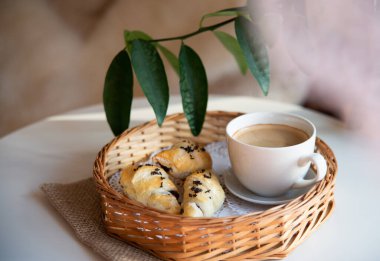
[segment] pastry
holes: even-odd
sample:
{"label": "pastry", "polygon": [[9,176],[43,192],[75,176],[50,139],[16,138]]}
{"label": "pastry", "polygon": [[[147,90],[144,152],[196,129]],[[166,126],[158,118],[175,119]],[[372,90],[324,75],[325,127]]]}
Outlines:
{"label": "pastry", "polygon": [[153,161],[160,165],[163,168],[171,175],[176,178],[184,178],[191,173],[197,170],[202,169],[212,169],[212,161],[210,155],[206,152],[204,148],[189,140],[185,139],[173,145],[173,147],[167,150],[162,151],[153,157]]}
{"label": "pastry", "polygon": [[217,177],[211,170],[207,170],[203,169],[203,170],[196,171],[187,177],[184,183],[183,204],[182,202],[183,215],[190,217],[211,217],[215,212],[221,208],[225,199],[225,194],[223,189],[221,186]]}
{"label": "pastry", "polygon": [[120,183],[123,188],[124,192],[128,197],[137,201],[147,206],[172,214],[180,214],[180,206],[178,202],[179,193],[177,188],[163,169],[159,167],[147,164],[138,166],[134,165],[129,166],[121,172]]}

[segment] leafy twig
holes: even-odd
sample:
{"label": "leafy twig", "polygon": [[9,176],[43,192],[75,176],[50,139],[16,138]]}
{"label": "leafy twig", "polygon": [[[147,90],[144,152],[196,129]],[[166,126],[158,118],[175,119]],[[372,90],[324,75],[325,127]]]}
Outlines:
{"label": "leafy twig", "polygon": [[[253,23],[248,10],[244,7],[237,7],[222,10],[204,15],[201,20],[199,29],[193,32],[174,37],[154,39],[142,31],[125,31],[124,36],[126,47],[113,60],[107,72],[104,88],[104,105],[108,123],[115,135],[121,134],[129,125],[131,106],[133,95],[133,72],[134,72],[146,97],[154,110],[158,125],[162,124],[166,115],[169,99],[169,88],[164,65],[158,52],[162,53],[172,66],[179,76],[179,84],[181,91],[183,109],[193,135],[199,135],[203,125],[207,108],[208,92],[208,87],[206,71],[198,54],[183,42],[187,38],[209,31],[213,32],[226,49],[234,56],[243,74],[249,69],[258,82],[264,94],[268,93],[270,73],[268,56],[265,43],[262,42],[256,27]],[[159,43],[162,42],[180,40],[182,43],[178,57],[168,49]],[[204,20],[215,16],[233,16],[233,18],[207,26],[202,26]],[[237,38],[224,32],[215,30],[232,22],[235,24],[235,33]]]}
{"label": "leafy twig", "polygon": [[179,36],[174,37],[164,38],[149,40],[149,42],[159,42],[177,40],[184,40],[195,35],[208,31],[212,31],[216,29],[232,22],[236,20],[236,17],[224,21],[210,26],[208,26],[199,28],[199,29],[193,32]]}

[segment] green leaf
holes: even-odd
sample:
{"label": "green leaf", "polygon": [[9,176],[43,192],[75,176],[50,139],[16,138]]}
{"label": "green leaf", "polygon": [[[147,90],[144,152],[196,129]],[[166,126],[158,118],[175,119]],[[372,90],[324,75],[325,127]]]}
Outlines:
{"label": "green leaf", "polygon": [[170,50],[163,46],[159,44],[157,44],[158,49],[161,51],[161,52],[166,58],[170,64],[177,74],[178,76],[179,74],[179,63],[178,59]]}
{"label": "green leaf", "polygon": [[197,136],[201,132],[205,117],[207,107],[208,93],[208,85],[206,73],[204,67],[200,58],[193,49],[183,44],[182,45],[180,51],[179,57],[180,79],[180,87],[183,109],[191,129],[192,135]]}
{"label": "green leaf", "polygon": [[149,35],[144,32],[136,30],[137,31],[131,31],[125,30],[124,32],[124,36],[125,42],[130,42],[137,39],[147,40],[151,40],[152,39]]}
{"label": "green leaf", "polygon": [[248,20],[242,17],[238,17],[235,22],[235,30],[237,37],[238,42],[242,50],[246,60],[249,68],[252,74],[258,82],[265,96],[268,94],[270,81],[270,75],[269,60],[266,47],[262,42],[259,32],[256,26]]}
{"label": "green leaf", "polygon": [[224,46],[234,57],[240,69],[241,73],[245,75],[247,70],[247,64],[245,60],[244,55],[241,49],[239,44],[235,38],[227,33],[220,31],[214,31],[214,34]]}
{"label": "green leaf", "polygon": [[[125,30],[124,33],[124,37],[126,46],[128,50],[128,52],[131,52],[131,48],[130,44],[133,40],[140,39],[148,41],[153,39],[153,38],[144,32],[140,31],[129,31]],[[160,44],[156,42],[151,43],[158,48],[166,58],[175,71],[176,71],[177,75],[179,75],[179,71],[178,58],[168,49]]]}
{"label": "green leaf", "polygon": [[166,115],[169,99],[169,90],[168,83],[163,63],[154,45],[145,40],[137,39],[131,42],[131,57],[132,65],[142,89],[153,109],[155,113],[158,125],[161,126]]}
{"label": "green leaf", "polygon": [[127,49],[130,54],[131,50],[130,42],[137,39],[148,40],[152,40],[152,39],[149,35],[144,32],[140,31],[131,31],[125,30],[124,33],[124,38]]}
{"label": "green leaf", "polygon": [[251,19],[248,11],[246,7],[239,7],[235,8],[231,8],[220,10],[219,11],[207,14],[202,17],[200,23],[200,27],[204,26],[203,25],[204,20],[211,17],[226,16],[242,16],[250,20]]}
{"label": "green leaf", "polygon": [[112,61],[109,67],[106,75],[103,93],[103,100],[107,121],[111,129],[115,136],[120,134],[129,127],[131,107],[133,96],[133,74],[130,59],[126,51],[122,49],[115,57]]}

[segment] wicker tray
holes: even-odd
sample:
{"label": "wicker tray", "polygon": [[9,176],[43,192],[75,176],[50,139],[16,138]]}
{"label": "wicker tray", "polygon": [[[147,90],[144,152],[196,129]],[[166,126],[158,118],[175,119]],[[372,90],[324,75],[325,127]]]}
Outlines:
{"label": "wicker tray", "polygon": [[112,188],[108,182],[108,178],[129,164],[146,158],[150,153],[167,146],[171,145],[180,138],[189,137],[202,144],[225,140],[225,127],[230,120],[242,114],[240,113],[216,111],[208,112],[202,133],[197,137],[192,137],[186,120],[183,114],[168,115],[161,129],[156,124],[155,120],[128,130],[113,140],[100,151],[96,159],[93,171],[98,190],[101,196],[101,202],[105,227],[108,234],[151,253],[160,258],[168,260],[235,260],[252,259],[256,260],[284,258],[319,226],[331,213],[334,206],[334,187],[337,170],[337,163],[334,155],[330,148],[321,140],[317,139],[316,150],[324,156],[328,165],[328,172],[325,178],[317,184],[306,194],[286,204],[273,207],[267,210],[240,216],[234,216],[222,218],[191,218],[163,213],[149,208],[129,199]]}

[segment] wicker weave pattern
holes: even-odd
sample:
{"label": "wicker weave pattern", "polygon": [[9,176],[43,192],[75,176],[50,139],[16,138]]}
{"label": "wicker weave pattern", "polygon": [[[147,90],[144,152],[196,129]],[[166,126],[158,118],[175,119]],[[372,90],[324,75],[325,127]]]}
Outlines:
{"label": "wicker weave pattern", "polygon": [[[178,139],[186,137],[192,137],[185,118],[183,114],[174,114],[166,118],[165,122],[160,129],[153,121],[128,130],[108,144],[100,151],[94,165],[94,177],[100,195],[106,229],[110,235],[143,249],[163,259],[172,260],[240,260],[248,259],[256,260],[284,258],[327,218],[331,213],[334,206],[334,187],[337,170],[337,163],[334,155],[330,148],[321,140],[317,139],[316,148],[326,159],[328,166],[328,172],[324,180],[317,184],[306,194],[284,205],[276,206],[265,211],[253,213],[241,216],[234,216],[223,218],[189,218],[167,214],[148,208],[134,201],[115,191],[108,183],[108,178],[113,174],[127,165],[143,159],[157,149],[171,145]],[[206,120],[201,135],[194,140],[199,143],[209,143],[225,139],[225,127],[230,120],[240,115],[239,113],[216,111],[207,113]]]}

